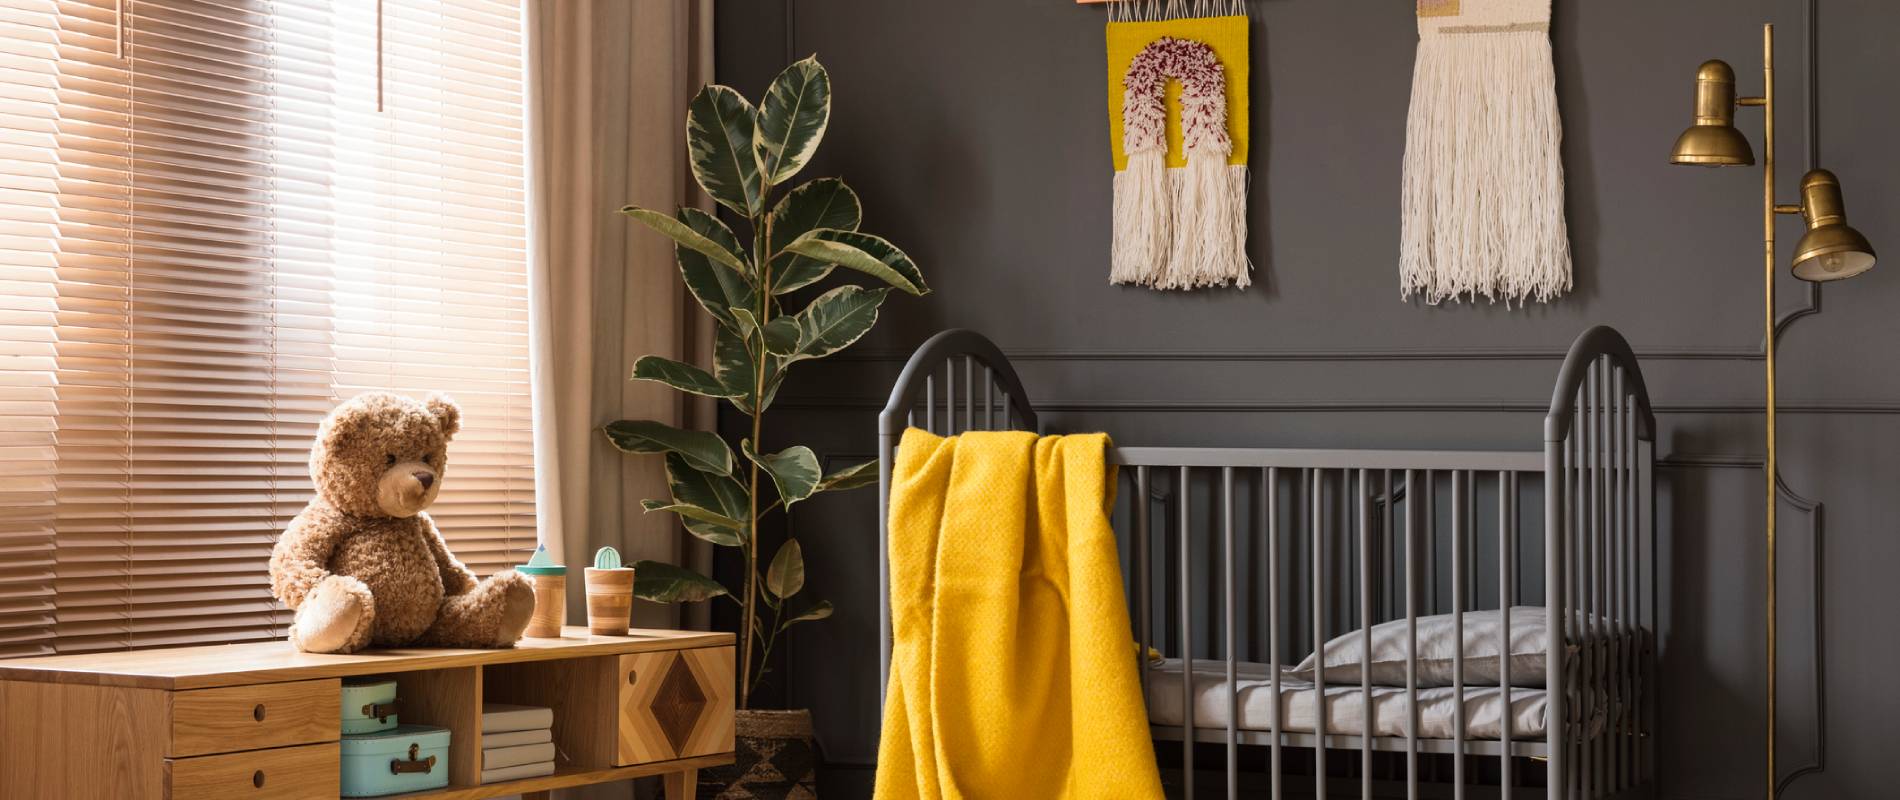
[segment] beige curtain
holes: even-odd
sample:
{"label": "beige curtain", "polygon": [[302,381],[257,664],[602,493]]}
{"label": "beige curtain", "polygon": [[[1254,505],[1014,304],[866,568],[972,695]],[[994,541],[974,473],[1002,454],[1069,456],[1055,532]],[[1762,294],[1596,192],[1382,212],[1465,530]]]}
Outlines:
{"label": "beige curtain", "polygon": [[[570,619],[585,622],[579,572],[599,546],[613,545],[630,561],[649,558],[706,569],[711,551],[684,533],[672,515],[645,515],[639,501],[667,496],[663,465],[658,457],[623,455],[610,446],[597,429],[615,419],[645,418],[705,429],[713,425],[713,406],[657,385],[627,381],[634,360],[648,353],[696,363],[709,362],[712,329],[679,280],[670,242],[616,213],[628,203],[661,210],[706,202],[694,186],[685,158],[684,116],[692,95],[712,78],[712,0],[531,0],[526,4],[529,32],[533,233],[533,352],[537,509],[542,541],[570,566]],[[674,609],[637,602],[635,626],[704,625],[705,608]]]}

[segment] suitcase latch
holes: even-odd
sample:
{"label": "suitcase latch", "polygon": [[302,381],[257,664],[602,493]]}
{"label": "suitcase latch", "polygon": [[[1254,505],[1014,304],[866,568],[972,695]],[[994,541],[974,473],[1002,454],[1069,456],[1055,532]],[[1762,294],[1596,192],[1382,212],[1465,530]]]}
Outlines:
{"label": "suitcase latch", "polygon": [[413,743],[408,747],[408,760],[395,759],[391,761],[390,769],[392,774],[417,773],[430,773],[437,760],[437,756],[431,755],[424,759],[418,760],[419,744]]}
{"label": "suitcase latch", "polygon": [[386,723],[390,716],[397,714],[398,708],[396,699],[387,703],[375,704],[376,703],[362,705],[361,714],[367,718],[377,718],[379,722]]}

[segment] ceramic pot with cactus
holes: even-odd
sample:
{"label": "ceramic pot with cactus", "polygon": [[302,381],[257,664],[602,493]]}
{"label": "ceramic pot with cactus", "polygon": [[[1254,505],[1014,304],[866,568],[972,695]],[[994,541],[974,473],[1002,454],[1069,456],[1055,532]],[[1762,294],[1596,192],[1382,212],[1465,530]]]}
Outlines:
{"label": "ceramic pot with cactus", "polygon": [[612,547],[602,547],[596,553],[593,565],[585,569],[585,593],[590,634],[624,636],[629,632],[631,607],[636,577],[636,568],[623,566],[620,554]]}

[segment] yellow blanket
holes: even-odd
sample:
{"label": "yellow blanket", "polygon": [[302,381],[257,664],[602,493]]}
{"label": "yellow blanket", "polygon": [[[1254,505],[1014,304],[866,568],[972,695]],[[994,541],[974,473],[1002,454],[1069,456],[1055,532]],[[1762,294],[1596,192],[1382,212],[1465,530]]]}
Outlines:
{"label": "yellow blanket", "polygon": [[1116,484],[1105,457],[1108,438],[1102,434],[1040,438],[1024,432],[978,432],[947,439],[914,429],[905,432],[897,454],[890,503],[890,555],[894,649],[876,780],[877,799],[910,798],[1157,798],[1162,796],[1138,680],[1114,537],[1109,520]]}

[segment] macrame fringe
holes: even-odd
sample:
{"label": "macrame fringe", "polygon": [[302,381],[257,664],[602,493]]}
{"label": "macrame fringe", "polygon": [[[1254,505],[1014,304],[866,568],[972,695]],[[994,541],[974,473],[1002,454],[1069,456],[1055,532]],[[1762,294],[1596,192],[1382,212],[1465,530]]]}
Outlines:
{"label": "macrame fringe", "polygon": [[1129,153],[1126,170],[1115,173],[1113,185],[1113,241],[1111,257],[1111,284],[1153,285],[1166,261],[1172,236],[1171,197],[1165,150],[1147,149]]}
{"label": "macrame fringe", "polygon": [[1244,251],[1247,167],[1227,164],[1227,155],[1192,153],[1185,169],[1168,170],[1175,214],[1173,248],[1169,254],[1165,271],[1148,285],[1158,289],[1189,289],[1230,286],[1241,288],[1249,287],[1251,266]]}
{"label": "macrame fringe", "polygon": [[1571,289],[1571,261],[1564,210],[1564,179],[1561,161],[1561,120],[1556,101],[1552,53],[1547,34],[1541,30],[1424,36],[1419,40],[1403,164],[1401,270],[1402,298],[1418,295],[1434,306],[1446,300],[1502,300],[1506,303],[1548,302]]}

